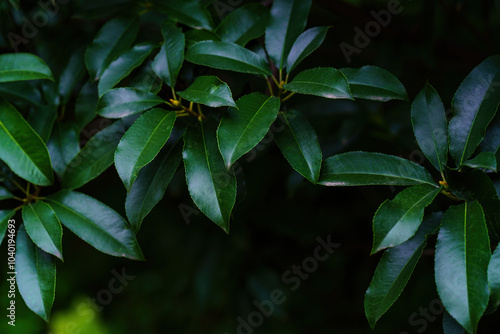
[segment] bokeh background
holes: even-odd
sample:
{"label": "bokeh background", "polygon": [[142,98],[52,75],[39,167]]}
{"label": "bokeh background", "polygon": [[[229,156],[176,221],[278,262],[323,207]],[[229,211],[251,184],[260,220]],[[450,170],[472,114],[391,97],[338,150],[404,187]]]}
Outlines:
{"label": "bokeh background", "polygon": [[[188,194],[181,166],[162,200],[145,221],[137,238],[148,261],[136,262],[103,255],[65,229],[64,242],[65,262],[58,262],[56,298],[49,325],[29,311],[18,295],[16,327],[7,326],[5,315],[0,322],[0,333],[53,334],[177,333],[238,334],[238,317],[245,319],[256,309],[252,302],[267,300],[274,289],[284,290],[286,298],[252,333],[309,333],[316,334],[372,333],[363,312],[363,299],[380,255],[370,256],[373,214],[384,199],[394,197],[399,188],[382,187],[332,188],[311,185],[291,169],[273,142],[271,133],[249,156],[243,158],[238,203],[235,208],[229,236],[197,211]],[[442,0],[400,1],[401,13],[391,16],[391,22],[348,62],[339,45],[343,42],[354,45],[355,27],[362,29],[375,19],[369,11],[387,9],[388,1],[350,0],[314,0],[308,26],[331,26],[325,44],[301,65],[302,69],[318,66],[342,68],[376,64],[394,73],[406,87],[411,101],[428,80],[439,91],[447,108],[462,79],[486,57],[500,53],[500,0]],[[419,163],[423,162],[411,130],[410,104],[406,102],[387,103],[338,101],[295,97],[286,106],[302,110],[317,130],[325,158],[347,150],[376,151],[401,156]],[[102,24],[111,17],[136,11],[137,2],[129,0],[58,0],[59,12],[20,50],[40,54],[56,73],[61,70],[68,55],[86,47]],[[392,309],[382,318],[373,333],[390,334],[441,333],[442,309],[438,305],[433,273],[433,244],[431,240],[407,287]],[[318,244],[316,238],[328,238],[341,245],[294,291],[282,279],[282,275],[311,255]],[[25,18],[31,18],[40,8],[38,1],[21,0],[21,11],[13,11],[7,0],[0,1],[0,52],[13,52],[8,37],[9,32],[20,32]],[[81,189],[124,215],[125,190],[114,168]],[[261,89],[249,75],[210,71],[229,83],[236,97],[252,89]],[[166,16],[151,13],[143,15],[142,38],[162,39],[158,26]],[[220,0],[209,6],[216,22],[249,0]],[[5,313],[7,288],[5,279],[7,252],[5,242],[0,248],[4,265],[0,265],[0,304]],[[498,333],[500,322],[498,314],[484,317],[478,333]],[[123,271],[130,276],[118,293],[110,293],[109,285],[116,273]],[[451,203],[443,197],[427,211],[438,211]],[[249,45],[258,51],[263,41],[257,41]],[[87,129],[99,128],[101,122],[97,119]]]}

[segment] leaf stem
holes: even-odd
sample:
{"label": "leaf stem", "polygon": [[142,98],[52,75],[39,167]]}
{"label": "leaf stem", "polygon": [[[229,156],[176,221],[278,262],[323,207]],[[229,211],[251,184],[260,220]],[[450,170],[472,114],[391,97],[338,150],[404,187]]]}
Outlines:
{"label": "leaf stem", "polygon": [[269,79],[266,78],[266,82],[269,90],[270,95],[273,96],[274,96],[274,93],[270,82]]}
{"label": "leaf stem", "polygon": [[287,96],[282,99],[282,102],[284,102],[291,98],[294,94],[295,96],[295,92],[291,92],[291,93],[287,95]]}

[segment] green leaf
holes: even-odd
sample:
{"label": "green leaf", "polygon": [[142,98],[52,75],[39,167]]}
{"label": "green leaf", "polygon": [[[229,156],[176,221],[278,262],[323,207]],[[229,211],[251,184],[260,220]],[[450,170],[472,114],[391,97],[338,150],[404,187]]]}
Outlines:
{"label": "green leaf", "polygon": [[73,158],[77,155],[80,150],[79,141],[79,134],[78,127],[75,123],[67,122],[59,122],[55,124],[51,138],[47,145],[51,158],[54,171],[59,175],[62,176],[67,166]]}
{"label": "green leaf", "polygon": [[447,312],[445,312],[443,316],[443,326],[444,334],[466,334],[466,332],[464,328]]}
{"label": "green leaf", "polygon": [[283,155],[294,169],[312,183],[316,183],[319,178],[322,161],[322,153],[315,130],[310,124],[305,116],[301,113],[295,110],[290,110],[278,117],[283,121],[284,127],[282,131],[276,132],[274,138]]}
{"label": "green leaf", "polygon": [[61,224],[55,213],[49,205],[43,202],[38,202],[33,204],[29,204],[23,207],[22,211],[22,215],[26,231],[34,243],[42,250],[63,260],[62,251],[62,233],[63,233]]}
{"label": "green leaf", "polygon": [[128,76],[136,68],[140,66],[156,47],[155,43],[145,42],[136,45],[129,50],[126,51],[113,61],[110,64],[104,71],[100,79],[98,86],[99,97],[101,97],[108,91],[117,85],[120,81]]}
{"label": "green leaf", "polygon": [[235,161],[248,152],[260,142],[264,138],[273,122],[276,118],[280,107],[280,100],[275,97],[270,97],[257,92],[241,97],[237,102],[238,109],[234,108],[229,108],[227,112],[223,117],[217,131],[217,137],[220,149],[227,169],[231,167]]}
{"label": "green leaf", "polygon": [[204,5],[195,1],[186,0],[182,1],[172,0],[156,0],[154,6],[165,12],[169,17],[171,19],[195,29],[202,29],[213,30],[213,22],[210,13]]}
{"label": "green leaf", "polygon": [[219,41],[202,41],[191,46],[187,51],[186,56],[186,60],[196,64],[224,70],[268,76],[272,74],[265,59],[259,55],[234,43]]}
{"label": "green leaf", "polygon": [[85,55],[85,62],[91,78],[96,81],[100,78],[104,71],[112,61],[129,48],[135,39],[139,30],[139,19],[136,17],[131,19],[127,18],[116,18],[109,21],[103,26],[87,49]]}
{"label": "green leaf", "polygon": [[164,196],[166,189],[178,167],[182,158],[182,142],[175,143],[179,138],[174,138],[172,145],[167,144],[153,161],[142,169],[127,195],[125,206],[128,219],[135,231],[139,230],[144,219],[154,207]]}
{"label": "green leaf", "polygon": [[498,153],[500,150],[500,113],[497,113],[496,117],[493,120],[488,126],[484,139],[480,145],[481,151],[485,152]]}
{"label": "green leaf", "polygon": [[451,120],[449,126],[450,148],[450,152],[457,166],[462,165],[474,152],[484,137],[486,128],[495,115],[500,101],[500,94],[490,93],[496,89],[496,84],[500,79],[500,56],[492,56],[483,62],[472,71],[464,80],[455,94],[452,103],[452,108],[454,116]]}
{"label": "green leaf", "polygon": [[491,179],[483,172],[476,170],[469,173],[448,173],[447,181],[453,194],[457,197],[465,201],[471,202],[475,200],[478,200],[484,211],[491,241],[496,244],[500,241],[500,209],[500,199],[498,199],[497,193]]}
{"label": "green leaf", "polygon": [[0,55],[0,82],[8,82],[41,79],[46,79],[54,81],[54,79],[50,69],[44,61],[35,55],[26,53],[14,53],[12,54],[6,54]]}
{"label": "green leaf", "polygon": [[10,219],[15,215],[16,211],[14,210],[0,210],[0,245],[1,245],[8,228],[9,222]]}
{"label": "green leaf", "polygon": [[129,83],[130,87],[145,91],[148,91],[154,94],[158,94],[162,87],[162,82],[160,78],[156,74],[153,70],[152,65],[153,61],[152,60],[145,63],[135,74],[131,79]]}
{"label": "green leaf", "polygon": [[2,144],[0,147],[0,159],[6,163],[14,173],[26,180],[34,184],[42,186],[47,186],[53,184],[53,173],[49,154],[47,148],[42,140],[15,108],[7,102],[0,98],[0,141]]}
{"label": "green leaf", "polygon": [[175,113],[161,109],[153,109],[142,115],[129,129],[125,134],[118,145],[115,155],[115,163],[118,173],[124,184],[128,192],[137,177],[141,168],[142,168],[153,160],[167,141],[170,135],[176,119]]}
{"label": "green leaf", "polygon": [[348,82],[353,96],[356,98],[379,101],[385,102],[394,99],[408,101],[408,97],[405,89],[401,82],[391,73],[381,68],[374,66],[364,66],[360,68],[345,68],[341,69],[342,73],[346,76]]}
{"label": "green leaf", "polygon": [[16,269],[17,273],[16,278],[19,291],[29,309],[30,309],[47,322],[48,322],[55,295],[56,275],[56,265],[53,257],[40,249],[30,240],[23,225],[21,225],[17,233],[16,248]]}
{"label": "green leaf", "polygon": [[222,40],[244,46],[251,40],[258,38],[264,34],[269,18],[269,10],[260,4],[256,3],[251,3],[242,6],[232,12],[227,16],[224,19],[216,29],[215,32],[220,36]]}
{"label": "green leaf", "polygon": [[435,263],[435,276],[438,293],[447,311],[469,332],[476,333],[477,325],[487,306],[489,298],[489,292],[487,272],[491,255],[487,229],[482,208],[478,201],[450,207],[444,215],[436,246]]}
{"label": "green leaf", "polygon": [[352,99],[352,97],[347,80],[341,71],[333,68],[315,68],[301,72],[289,83],[284,85],[284,88],[290,91],[302,94],[313,95],[331,99]]}
{"label": "green leaf", "polygon": [[160,51],[153,62],[152,67],[156,74],[170,87],[174,88],[177,80],[178,75],[184,61],[185,36],[180,29],[170,22],[165,22],[162,27],[162,31],[164,42]]}
{"label": "green leaf", "polygon": [[96,117],[96,112],[97,104],[99,99],[97,85],[88,80],[83,86],[78,95],[76,99],[75,108],[75,118],[78,125],[81,130]]}
{"label": "green leaf", "polygon": [[313,52],[320,47],[324,40],[326,36],[327,32],[330,27],[314,27],[303,32],[297,39],[293,45],[288,56],[286,68],[288,73],[289,73],[300,63]]}
{"label": "green leaf", "polygon": [[447,164],[448,150],[448,130],[445,109],[440,97],[433,87],[428,82],[416,97],[412,104],[411,113],[413,128],[415,136],[422,151],[436,169],[443,173],[443,165]]}
{"label": "green leaf", "polygon": [[312,0],[275,0],[271,9],[271,17],[267,26],[265,34],[265,41],[266,49],[272,61],[280,70],[284,68],[290,51],[294,43],[305,28],[311,5]]}
{"label": "green leaf", "polygon": [[92,137],[87,143],[69,163],[63,174],[62,187],[68,189],[73,189],[81,187],[98,176],[113,164],[115,151],[125,131],[125,129],[122,121],[117,121]]}
{"label": "green leaf", "polygon": [[235,176],[227,172],[217,144],[216,133],[216,123],[210,120],[203,121],[201,125],[189,127],[184,137],[184,142],[183,157],[186,174],[186,179],[190,195],[194,202],[203,213],[220,227],[227,233],[229,232],[230,215],[235,203],[237,189]]}
{"label": "green leaf", "polygon": [[387,200],[380,206],[375,215],[373,221],[373,226],[374,240],[371,255],[383,249],[398,246],[412,237],[418,229],[422,221],[424,214],[424,209],[431,204],[441,189],[427,184],[421,184],[413,186],[402,191],[392,200]]}
{"label": "green leaf", "polygon": [[57,117],[57,107],[52,105],[45,105],[39,107],[31,112],[27,119],[27,121],[30,125],[45,143],[49,140],[52,130],[52,129]]}
{"label": "green leaf", "polygon": [[73,92],[81,79],[85,76],[86,72],[84,61],[84,48],[81,47],[73,53],[69,58],[68,62],[62,73],[60,74],[58,82],[58,92],[61,97],[61,104],[66,104],[68,103]]}
{"label": "green leaf", "polygon": [[491,295],[491,302],[492,306],[496,309],[500,306],[500,244],[499,244],[491,257],[490,262],[488,268],[488,279]]}
{"label": "green leaf", "polygon": [[373,152],[349,152],[331,157],[326,160],[323,165],[321,175],[318,183],[327,186],[350,186],[373,185],[399,185],[403,186],[421,184],[429,184],[437,187],[432,177],[426,169],[419,165],[411,161],[397,157]]}
{"label": "green leaf", "polygon": [[1,186],[0,187],[0,200],[10,199],[14,198],[14,195],[5,188]]}
{"label": "green leaf", "polygon": [[203,41],[211,40],[214,41],[221,41],[220,37],[215,33],[211,31],[203,29],[198,30],[192,29],[194,30],[189,30],[185,32],[186,46],[188,48],[197,43]]}
{"label": "green leaf", "polygon": [[398,298],[404,289],[410,278],[427,243],[427,237],[435,231],[439,226],[443,214],[435,213],[425,218],[417,232],[411,239],[398,246],[385,251],[376,269],[370,285],[365,295],[364,304],[365,313],[372,329],[375,327],[376,323],[386,312]]}
{"label": "green leaf", "polygon": [[192,102],[206,105],[210,107],[215,107],[228,106],[237,107],[232,97],[231,91],[228,85],[215,76],[200,76],[185,90],[177,94],[182,97],[182,98]]}
{"label": "green leaf", "polygon": [[81,193],[67,190],[63,190],[47,198],[49,205],[53,208],[61,222],[65,226],[82,239],[101,252],[114,256],[120,257],[124,257],[135,260],[144,260],[142,252],[137,242],[135,234],[129,225],[120,215],[110,208],[102,203],[91,197]]}
{"label": "green leaf", "polygon": [[491,170],[496,172],[497,170],[497,161],[496,156],[494,153],[486,152],[480,152],[477,156],[463,163],[463,166],[467,166],[471,168],[480,169],[484,169]]}
{"label": "green leaf", "polygon": [[8,100],[21,100],[38,106],[38,105],[42,104],[42,97],[40,92],[37,87],[28,81],[21,81],[17,82],[0,83],[0,96],[4,97]]}
{"label": "green leaf", "polygon": [[131,88],[117,88],[109,91],[100,98],[98,103],[96,112],[100,115],[107,118],[121,118],[143,111],[150,109],[164,102],[161,98],[152,93]]}

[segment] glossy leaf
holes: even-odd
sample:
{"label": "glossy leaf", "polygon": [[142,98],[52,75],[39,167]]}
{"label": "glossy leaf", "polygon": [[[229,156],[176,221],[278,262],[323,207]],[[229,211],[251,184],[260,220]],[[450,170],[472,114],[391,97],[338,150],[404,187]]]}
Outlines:
{"label": "glossy leaf", "polygon": [[228,85],[215,76],[200,76],[185,90],[177,93],[184,99],[192,102],[206,105],[210,107],[214,107],[228,106],[237,107],[232,97],[231,91]]}
{"label": "glossy leaf", "polygon": [[136,16],[135,18],[116,18],[109,21],[100,29],[93,41],[86,50],[85,57],[85,62],[90,75],[93,80],[98,80],[110,63],[131,46],[136,37],[139,30],[139,20]]}
{"label": "glossy leaf", "polygon": [[96,112],[97,104],[99,99],[97,85],[89,81],[84,84],[79,93],[76,99],[75,106],[75,119],[81,130],[97,116]]}
{"label": "glossy leaf", "polygon": [[55,295],[56,275],[56,265],[53,257],[49,254],[38,248],[29,238],[23,225],[21,225],[17,232],[16,249],[16,269],[17,273],[16,278],[19,291],[29,309],[30,309],[47,322],[48,322],[52,307]]}
{"label": "glossy leaf", "polygon": [[17,81],[19,82],[14,82],[0,83],[0,95],[7,99],[16,100],[21,100],[36,105],[40,105],[42,102],[42,97],[40,92],[37,87],[28,81]]}
{"label": "glossy leaf", "polygon": [[122,121],[117,121],[92,137],[87,143],[69,163],[63,174],[62,187],[68,189],[73,189],[81,187],[98,176],[113,164],[115,151],[125,131]]}
{"label": "glossy leaf", "polygon": [[31,80],[42,79],[54,80],[51,70],[43,60],[33,54],[25,53],[13,53],[7,54],[0,55],[0,82],[7,82]]}
{"label": "glossy leaf", "polygon": [[431,204],[441,189],[427,184],[422,184],[409,187],[401,192],[392,200],[387,200],[380,206],[375,215],[373,221],[373,226],[374,240],[371,254],[373,254],[383,249],[398,246],[412,237],[418,229],[422,221],[424,214],[424,209]]}
{"label": "glossy leaf", "polygon": [[427,170],[421,166],[411,161],[397,157],[373,152],[348,152],[331,157],[326,160],[323,165],[320,178],[318,183],[327,186],[350,186],[373,185],[399,185],[403,186],[421,184],[429,184],[437,187],[432,177]]}
{"label": "glossy leaf", "polygon": [[224,70],[261,75],[272,75],[266,60],[259,55],[234,43],[219,41],[202,41],[191,46],[187,51],[186,56],[186,60],[196,64]]}
{"label": "glossy leaf", "polygon": [[376,269],[370,285],[365,295],[364,304],[365,313],[371,327],[374,328],[376,323],[398,298],[404,289],[410,278],[416,266],[427,243],[427,237],[435,231],[439,226],[443,214],[435,213],[425,219],[415,235],[409,240],[398,246],[385,251]]}
{"label": "glossy leaf", "polygon": [[292,47],[288,56],[286,68],[289,73],[300,63],[313,52],[320,47],[324,40],[328,31],[329,27],[314,27],[303,32],[297,39],[294,43]]}
{"label": "glossy leaf", "polygon": [[466,332],[464,328],[447,312],[445,312],[443,316],[443,326],[444,334],[466,334]]}
{"label": "glossy leaf", "polygon": [[152,162],[146,166],[139,172],[138,176],[127,195],[125,206],[126,210],[127,216],[134,230],[138,231],[144,219],[154,207],[163,197],[168,186],[182,159],[182,141],[174,145],[175,140],[172,140],[172,145],[167,144]]}
{"label": "glossy leaf", "polygon": [[54,171],[59,175],[62,176],[67,166],[70,162],[78,153],[80,149],[79,140],[79,135],[78,126],[74,123],[63,123],[59,122],[55,124],[51,138],[47,145],[51,158]]}
{"label": "glossy leaf", "polygon": [[158,94],[162,87],[162,81],[152,69],[152,60],[146,62],[135,74],[131,79],[128,85],[131,87],[136,89],[150,92],[154,94]]}
{"label": "glossy leaf", "polygon": [[445,109],[440,97],[433,87],[429,84],[426,84],[416,97],[412,104],[411,113],[413,128],[415,136],[422,151],[436,169],[443,173],[443,165],[447,164],[448,148],[448,130]]}
{"label": "glossy leaf", "polygon": [[109,91],[99,99],[96,112],[100,115],[107,118],[121,118],[143,111],[150,109],[164,102],[161,98],[152,93],[131,88],[117,88]]}
{"label": "glossy leaf", "polygon": [[360,68],[345,68],[341,69],[342,72],[346,77],[350,87],[352,95],[356,98],[372,100],[385,102],[394,99],[407,101],[408,97],[405,88],[397,78],[391,73],[381,68],[374,66],[364,66]]}
{"label": "glossy leaf", "polygon": [[137,177],[141,168],[153,160],[167,141],[170,135],[176,119],[175,113],[161,109],[153,109],[142,115],[129,129],[125,134],[118,145],[115,155],[115,163],[118,173],[124,184],[128,192]]}
{"label": "glossy leaf", "polygon": [[2,144],[0,147],[0,159],[4,161],[11,169],[15,174],[36,185],[47,186],[53,184],[53,173],[49,153],[44,143],[40,137],[30,126],[14,107],[4,100],[0,99],[0,141]]}
{"label": "glossy leaf", "polygon": [[489,124],[483,141],[481,142],[480,147],[481,151],[495,153],[500,151],[500,113],[497,114],[490,124]]}
{"label": "glossy leaf", "polygon": [[229,232],[230,215],[235,203],[237,189],[235,176],[227,172],[217,144],[216,131],[216,125],[214,121],[205,121],[199,126],[192,126],[188,128],[184,138],[183,158],[186,172],[186,180],[190,194],[194,202],[205,215],[219,226],[227,233]]}
{"label": "glossy leaf", "polygon": [[488,280],[491,293],[491,303],[494,309],[500,307],[500,244],[499,244],[491,257],[490,262],[488,268]]}
{"label": "glossy leaf", "polygon": [[271,16],[265,32],[265,41],[266,49],[271,59],[278,69],[283,69],[286,64],[288,56],[293,45],[305,28],[311,5],[312,0],[275,0],[271,9]]}
{"label": "glossy leaf", "polygon": [[29,204],[23,207],[22,211],[22,215],[26,231],[32,240],[40,249],[61,259],[63,259],[62,252],[62,227],[60,222],[55,213],[49,205],[43,202],[38,202],[33,204]]}
{"label": "glossy leaf", "polygon": [[204,5],[196,1],[184,0],[185,1],[167,0],[156,0],[155,6],[167,13],[168,16],[173,20],[195,29],[202,29],[213,30],[213,22],[210,13]]}
{"label": "glossy leaf", "polygon": [[0,210],[0,245],[1,245],[7,231],[9,223],[9,220],[15,215],[16,211],[14,210]]}
{"label": "glossy leaf", "polygon": [[100,79],[98,86],[99,97],[117,85],[120,81],[128,76],[136,68],[140,66],[156,47],[155,45],[149,42],[145,42],[136,45],[129,50],[126,51],[113,61],[110,64],[104,71]]}
{"label": "glossy leaf", "polygon": [[58,82],[58,92],[61,97],[61,104],[67,104],[75,88],[86,73],[84,62],[84,48],[80,47],[79,49],[70,56],[67,64],[62,73],[60,74]]}
{"label": "glossy leaf", "polygon": [[215,31],[220,36],[222,40],[244,46],[250,41],[263,35],[269,19],[269,10],[260,4],[256,3],[252,3],[239,7],[228,15],[224,19]]}
{"label": "glossy leaf", "polygon": [[93,198],[78,192],[63,190],[47,198],[47,202],[53,209],[64,226],[65,226],[82,239],[101,252],[114,256],[120,257],[124,257],[135,260],[144,260],[142,252],[137,242],[135,234],[129,225],[120,215],[110,208]]}
{"label": "glossy leaf", "polygon": [[44,105],[31,112],[27,119],[27,121],[30,125],[45,143],[48,141],[52,131],[53,126],[57,118],[57,108],[52,105]]}
{"label": "glossy leaf", "polygon": [[483,62],[472,71],[462,83],[454,96],[452,103],[453,117],[450,122],[449,126],[450,146],[450,152],[457,166],[462,165],[474,152],[483,139],[485,134],[486,127],[494,117],[500,102],[500,95],[491,93],[495,88],[496,83],[500,80],[500,56],[492,56]]}
{"label": "glossy leaf", "polygon": [[315,68],[301,72],[289,83],[284,85],[284,88],[290,91],[302,94],[313,95],[331,99],[352,99],[352,97],[347,80],[341,71],[331,68]]}
{"label": "glossy leaf", "polygon": [[253,148],[264,138],[273,122],[276,118],[280,107],[280,100],[275,97],[270,97],[257,92],[241,97],[237,102],[238,109],[234,108],[229,108],[227,112],[223,117],[217,131],[217,137],[220,149],[227,169],[229,169],[234,163],[238,159]]}
{"label": "glossy leaf", "polygon": [[214,41],[221,41],[220,37],[215,33],[211,31],[203,29],[199,29],[201,30],[189,30],[185,32],[186,46],[188,48],[197,43],[203,41],[211,40]]}
{"label": "glossy leaf", "polygon": [[14,198],[14,195],[5,188],[1,186],[0,187],[0,200],[2,200]]}
{"label": "glossy leaf", "polygon": [[466,166],[477,169],[484,169],[496,171],[497,169],[497,159],[495,154],[494,153],[486,152],[480,152],[477,156],[472,159],[469,160],[464,162],[463,165]]}
{"label": "glossy leaf", "polygon": [[448,312],[469,332],[476,333],[477,325],[487,306],[489,298],[489,292],[487,272],[491,255],[487,229],[483,212],[480,204],[477,201],[450,207],[443,217],[442,224],[438,237],[435,258],[435,274],[437,289],[441,299]]}
{"label": "glossy leaf", "polygon": [[496,189],[488,175],[482,172],[476,170],[469,173],[449,173],[447,180],[450,189],[455,196],[465,201],[471,202],[477,200],[478,200],[482,207],[486,218],[490,239],[495,244],[500,241],[500,209],[500,200],[497,195]]}
{"label": "glossy leaf", "polygon": [[174,88],[177,80],[178,75],[183,63],[184,59],[185,37],[181,30],[173,24],[169,22],[165,22],[162,27],[162,31],[164,42],[152,65],[152,67],[156,74],[170,87]]}
{"label": "glossy leaf", "polygon": [[300,174],[313,183],[317,182],[319,178],[322,161],[322,153],[315,130],[310,124],[305,116],[301,113],[295,110],[290,110],[278,117],[284,123],[284,127],[282,131],[276,131],[274,137],[277,144],[284,156],[293,168]]}

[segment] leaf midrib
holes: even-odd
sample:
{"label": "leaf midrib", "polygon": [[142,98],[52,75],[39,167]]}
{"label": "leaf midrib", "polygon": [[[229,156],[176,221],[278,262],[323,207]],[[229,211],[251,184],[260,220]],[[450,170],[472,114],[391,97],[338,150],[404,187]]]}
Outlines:
{"label": "leaf midrib", "polygon": [[50,180],[45,174],[37,165],[31,158],[24,149],[18,142],[11,134],[2,121],[0,121],[0,127],[2,127],[7,134],[12,140],[21,150],[24,154],[29,160],[36,169],[37,170],[43,175],[46,180],[46,181],[50,181]]}
{"label": "leaf midrib", "polygon": [[432,195],[434,193],[438,190],[434,189],[431,191],[430,191],[417,201],[407,210],[405,212],[401,217],[385,235],[384,238],[380,244],[379,242],[379,246],[385,239],[389,234],[390,232],[394,230],[399,223],[408,215],[409,215],[412,210],[422,202]]}
{"label": "leaf midrib", "polygon": [[[249,126],[254,122],[254,120],[257,116],[272,99],[272,97],[268,97],[255,113],[251,118],[249,122],[246,125],[238,139],[235,143],[235,144],[231,152],[231,153],[229,161],[230,163],[232,159],[236,150],[240,145],[242,139],[248,130]],[[228,163],[227,161],[226,164]]]}
{"label": "leaf midrib", "polygon": [[111,239],[117,242],[120,247],[121,248],[125,250],[128,255],[129,253],[129,249],[111,234],[107,232],[104,228],[99,225],[95,223],[87,217],[81,214],[77,211],[61,202],[59,202],[50,198],[47,199],[51,201],[57,205],[68,211],[72,214],[77,216],[81,219],[85,221],[91,226],[95,227],[98,231],[99,230],[106,235],[111,237]]}
{"label": "leaf midrib", "polygon": [[215,197],[217,201],[217,208],[224,224],[226,223],[223,215],[222,212],[218,194],[215,185],[211,169],[206,142],[205,133],[203,126],[203,124],[202,123],[200,127],[201,129],[202,139],[203,141],[204,153],[207,165],[208,172],[209,172],[212,189],[214,191]]}

